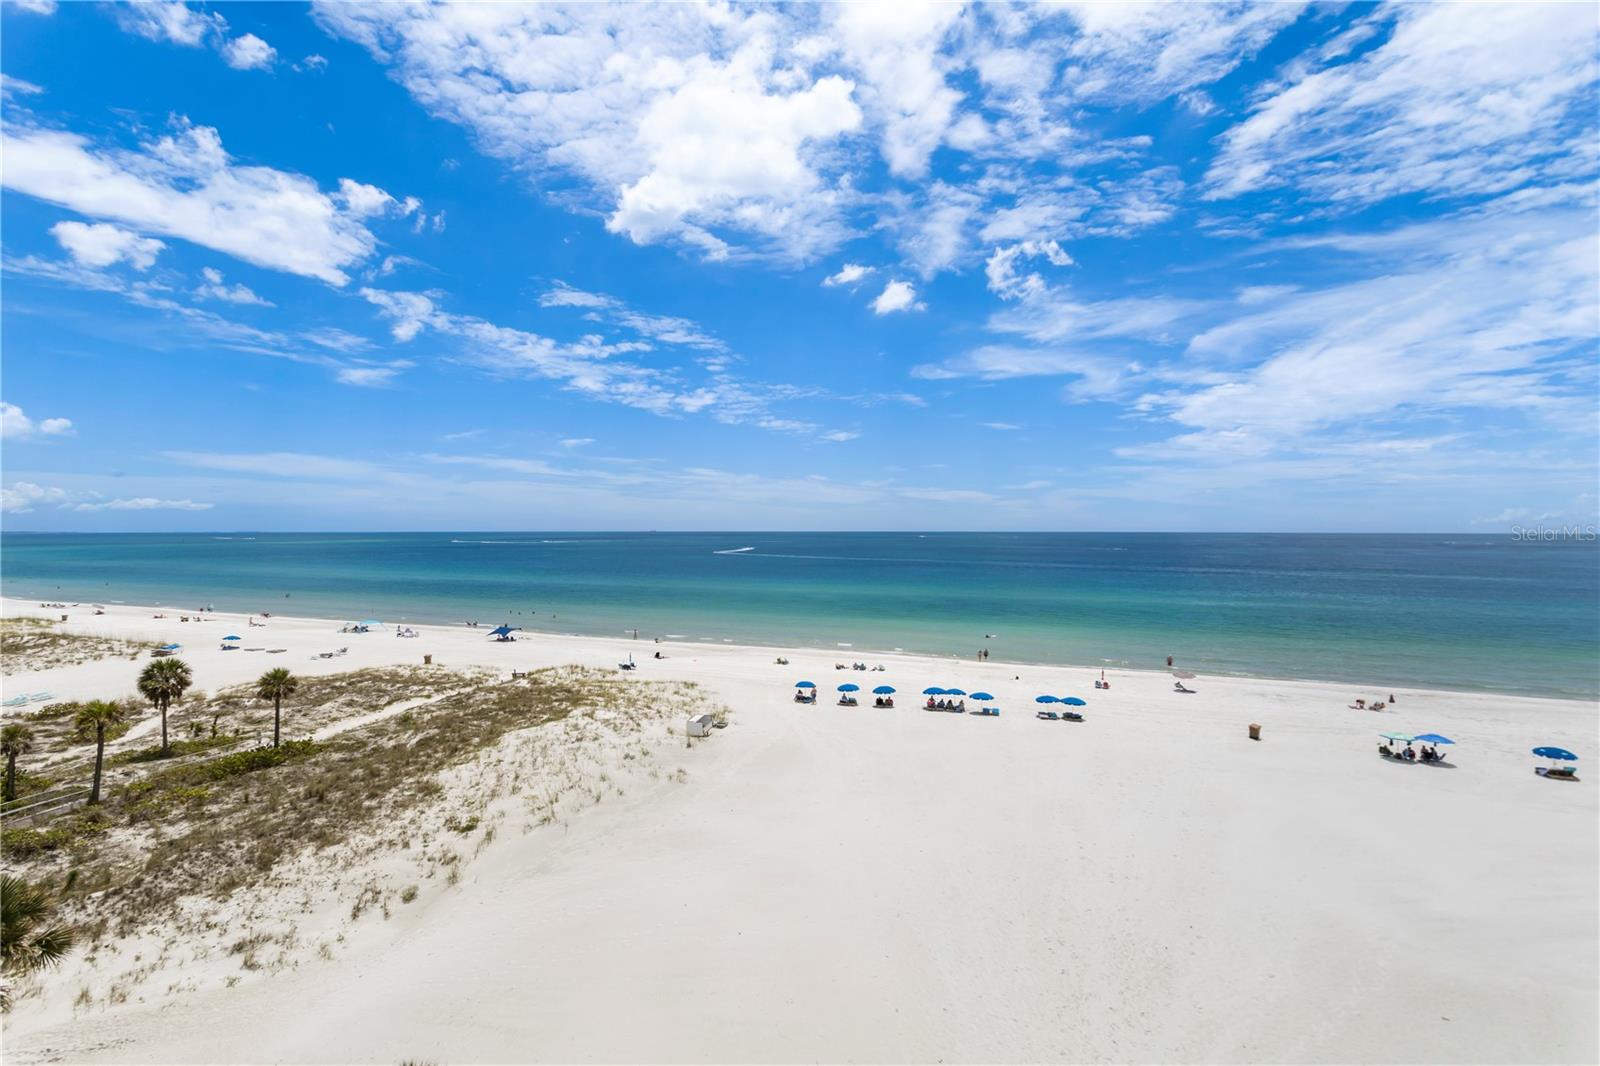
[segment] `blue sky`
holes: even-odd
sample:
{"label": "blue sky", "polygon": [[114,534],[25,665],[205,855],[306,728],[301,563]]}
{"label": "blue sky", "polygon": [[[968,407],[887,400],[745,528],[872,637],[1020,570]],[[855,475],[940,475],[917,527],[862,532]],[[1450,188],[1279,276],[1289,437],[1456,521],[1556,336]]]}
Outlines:
{"label": "blue sky", "polygon": [[1597,520],[1597,11],[1591,5],[533,6],[6,3],[3,7],[3,499],[8,530],[629,528],[1473,530]]}

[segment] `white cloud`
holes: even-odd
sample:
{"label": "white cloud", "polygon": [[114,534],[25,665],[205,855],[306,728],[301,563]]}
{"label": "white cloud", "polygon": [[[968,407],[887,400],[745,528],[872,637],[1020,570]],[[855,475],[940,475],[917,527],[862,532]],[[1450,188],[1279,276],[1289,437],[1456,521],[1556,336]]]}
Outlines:
{"label": "white cloud", "polygon": [[299,63],[295,64],[293,69],[298,72],[305,71],[320,73],[328,67],[328,60],[322,55],[313,53],[305,56]]}
{"label": "white cloud", "polygon": [[881,315],[910,310],[924,310],[926,305],[917,301],[915,287],[909,283],[899,280],[891,280],[873,301],[871,306],[875,314]]}
{"label": "white cloud", "polygon": [[343,384],[364,387],[383,387],[391,384],[397,375],[414,364],[408,361],[398,361],[387,365],[355,366],[347,366],[337,370],[336,379]]}
{"label": "white cloud", "polygon": [[143,271],[150,268],[165,245],[162,241],[143,237],[114,225],[103,223],[89,224],[73,221],[62,221],[52,226],[49,231],[63,248],[78,262],[91,267],[103,268],[124,260],[136,270]]}
{"label": "white cloud", "polygon": [[874,268],[854,263],[845,263],[838,272],[825,278],[822,285],[829,286],[852,285],[874,272]]}
{"label": "white cloud", "polygon": [[175,500],[150,497],[116,498],[108,499],[96,492],[76,493],[57,487],[47,487],[24,481],[16,481],[8,488],[0,489],[0,511],[15,514],[33,513],[40,505],[76,512],[165,510],[199,511],[211,509],[214,504],[197,502],[189,499]]}
{"label": "white cloud", "polygon": [[564,438],[559,441],[560,447],[571,449],[584,447],[595,442],[594,438],[583,437],[579,438]]}
{"label": "white cloud", "polygon": [[82,502],[72,505],[71,510],[81,512],[90,512],[111,510],[118,511],[171,510],[188,511],[202,511],[212,509],[214,504],[194,501],[189,499],[175,500],[150,497],[138,497]]}
{"label": "white cloud", "polygon": [[384,473],[381,466],[365,461],[289,452],[241,453],[194,452],[179,450],[162,452],[163,457],[177,464],[204,469],[276,477],[297,477],[317,480],[354,481],[370,480]]}
{"label": "white cloud", "polygon": [[1387,268],[1366,279],[1291,293],[1197,334],[1188,343],[1184,359],[1212,372],[1142,396],[1138,409],[1172,419],[1187,430],[1164,444],[1166,452],[1266,452],[1353,423],[1370,435],[1387,420],[1410,420],[1433,413],[1477,409],[1501,416],[1518,411],[1559,427],[1593,433],[1592,346],[1600,324],[1600,251],[1591,210],[1580,210],[1486,215],[1411,226],[1383,235],[1320,238],[1313,246]]}
{"label": "white cloud", "polygon": [[554,287],[539,296],[540,307],[550,308],[577,308],[589,310],[591,320],[614,323],[654,342],[725,353],[727,347],[722,341],[710,335],[697,323],[681,317],[657,315],[634,310],[616,298],[606,294],[586,292],[558,280]]}
{"label": "white cloud", "polygon": [[0,511],[17,514],[33,512],[36,505],[65,505],[69,498],[65,490],[58,488],[46,488],[30,482],[16,481],[8,488],[0,488]]}
{"label": "white cloud", "polygon": [[271,67],[277,56],[276,50],[268,43],[254,34],[247,33],[229,40],[223,47],[222,55],[229,66],[239,70],[264,69]]}
{"label": "white cloud", "polygon": [[47,16],[55,13],[58,6],[56,0],[5,0],[6,6],[11,9],[16,11]]}
{"label": "white cloud", "polygon": [[116,5],[115,11],[118,19],[125,30],[156,41],[165,41],[188,47],[198,47],[209,38],[217,37],[225,32],[228,23],[221,15],[200,11],[179,0],[134,0],[134,2]]}
{"label": "white cloud", "polygon": [[958,3],[838,3],[826,9],[834,16],[832,28],[849,66],[859,73],[865,105],[882,127],[881,152],[893,175],[917,178],[926,173],[931,155],[941,142],[963,97],[946,83],[947,69],[955,65],[940,46],[962,15]]}
{"label": "white cloud", "polygon": [[1019,431],[1022,427],[1016,424],[1005,422],[986,422],[982,424],[984,427],[999,431]]}
{"label": "white cloud", "polygon": [[221,272],[213,268],[202,268],[203,283],[195,289],[195,297],[202,299],[212,299],[234,304],[270,307],[275,305],[261,297],[242,283],[227,285]]}
{"label": "white cloud", "polygon": [[845,431],[841,430],[823,433],[820,438],[825,441],[838,443],[851,441],[860,437],[861,433],[853,431]]}
{"label": "white cloud", "polygon": [[47,418],[36,423],[26,415],[22,408],[9,402],[0,402],[0,439],[17,441],[29,439],[36,435],[53,436],[69,436],[75,433],[72,420],[60,417]]}
{"label": "white cloud", "polygon": [[849,77],[811,74],[780,47],[791,28],[772,12],[683,5],[614,7],[599,5],[396,6],[321,4],[315,15],[325,27],[370,49],[430,111],[471,127],[486,150],[537,176],[576,175],[582,203],[605,211],[609,229],[639,243],[674,240],[714,258],[728,255],[735,240],[788,259],[807,258],[839,242],[845,231],[838,218],[840,191],[822,172],[836,143],[863,122]]}
{"label": "white cloud", "polygon": [[1379,11],[1393,26],[1388,40],[1357,58],[1332,66],[1300,65],[1255,104],[1249,118],[1229,131],[1207,175],[1208,196],[1219,199],[1289,184],[1304,193],[1352,206],[1409,193],[1448,196],[1493,194],[1535,181],[1561,180],[1592,169],[1596,22],[1593,6],[1578,4],[1393,4]]}
{"label": "white cloud", "polygon": [[986,263],[987,287],[1003,299],[1012,300],[1033,298],[1044,295],[1048,290],[1048,283],[1037,273],[1017,274],[1018,260],[1043,256],[1052,266],[1063,267],[1072,265],[1074,261],[1054,240],[1043,241],[1025,241],[995,250]]}
{"label": "white cloud", "polygon": [[397,203],[394,197],[384,190],[375,186],[358,182],[348,178],[342,178],[336,198],[343,203],[350,214],[358,218],[364,218],[385,213]]}
{"label": "white cloud", "polygon": [[114,220],[150,232],[186,240],[258,265],[344,285],[348,279],[345,269],[370,257],[377,241],[360,219],[304,176],[264,167],[237,164],[227,156],[216,130],[177,119],[173,133],[132,150],[93,146],[87,138],[70,132],[6,123],[3,144],[6,165],[0,175],[5,187],[95,217]]}
{"label": "white cloud", "polygon": [[44,89],[35,83],[0,72],[0,99],[10,100],[15,97],[36,95],[44,93]]}

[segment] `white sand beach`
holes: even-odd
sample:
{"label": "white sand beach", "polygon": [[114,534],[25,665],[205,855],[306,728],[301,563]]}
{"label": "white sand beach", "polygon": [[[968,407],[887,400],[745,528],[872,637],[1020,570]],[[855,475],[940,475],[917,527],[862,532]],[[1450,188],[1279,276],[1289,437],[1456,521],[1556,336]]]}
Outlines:
{"label": "white sand beach", "polygon": [[[338,634],[336,622],[279,618],[253,629],[237,614],[181,624],[178,611],[116,606],[99,616],[71,607],[69,630],[179,644],[203,690],[249,681],[273,665],[311,676],[393,663],[525,669],[572,663],[612,669],[631,652],[639,664],[629,680],[690,680],[732,712],[730,727],[687,749],[681,730],[657,737],[662,778],[635,775],[616,793],[552,824],[504,830],[462,867],[459,884],[430,886],[390,919],[343,929],[351,879],[332,869],[320,889],[281,896],[282,911],[341,934],[335,951],[306,950],[276,972],[241,972],[237,956],[167,944],[168,967],[113,1004],[98,991],[132,956],[73,958],[5,1018],[6,1061],[166,1063],[463,1062],[1597,1062],[1600,979],[1600,721],[1595,704],[1479,694],[1203,676],[1182,696],[1164,671],[1110,671],[1108,692],[1093,688],[1099,670],[873,655],[885,672],[837,671],[830,652],[524,634],[514,643],[493,643],[483,629],[419,627],[419,638]],[[115,658],[7,676],[6,694],[50,690],[59,700],[131,695],[138,664]],[[1380,731],[1439,732],[1454,738],[1449,766],[1395,765],[1375,753]],[[994,692],[999,718],[924,712],[918,693],[928,684]],[[1580,753],[1578,784],[1543,780],[1528,749],[1547,743]],[[835,685],[896,685],[897,709],[834,706]],[[1038,721],[1033,697],[1044,692],[1085,697],[1083,724]],[[801,678],[821,686],[819,706],[798,706],[790,697]],[[219,650],[226,633],[285,653]],[[61,614],[6,600],[4,616]],[[1348,707],[1395,694],[1383,714]]]}

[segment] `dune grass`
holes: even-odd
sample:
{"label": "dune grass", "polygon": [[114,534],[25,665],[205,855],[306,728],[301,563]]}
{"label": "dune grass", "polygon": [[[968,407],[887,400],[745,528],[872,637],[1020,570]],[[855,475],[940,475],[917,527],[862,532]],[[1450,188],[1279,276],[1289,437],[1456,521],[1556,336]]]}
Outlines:
{"label": "dune grass", "polygon": [[112,657],[135,659],[156,645],[152,643],[62,632],[58,623],[47,619],[22,617],[0,620],[0,674],[7,676],[19,673],[61,667]]}

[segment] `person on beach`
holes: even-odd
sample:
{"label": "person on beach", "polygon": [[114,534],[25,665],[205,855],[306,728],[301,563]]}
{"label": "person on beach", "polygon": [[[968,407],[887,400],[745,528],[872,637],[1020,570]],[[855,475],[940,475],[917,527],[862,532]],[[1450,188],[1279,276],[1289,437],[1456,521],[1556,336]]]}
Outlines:
{"label": "person on beach", "polygon": [[1169,655],[1166,658],[1166,664],[1169,669],[1174,665],[1174,660],[1173,656]]}

